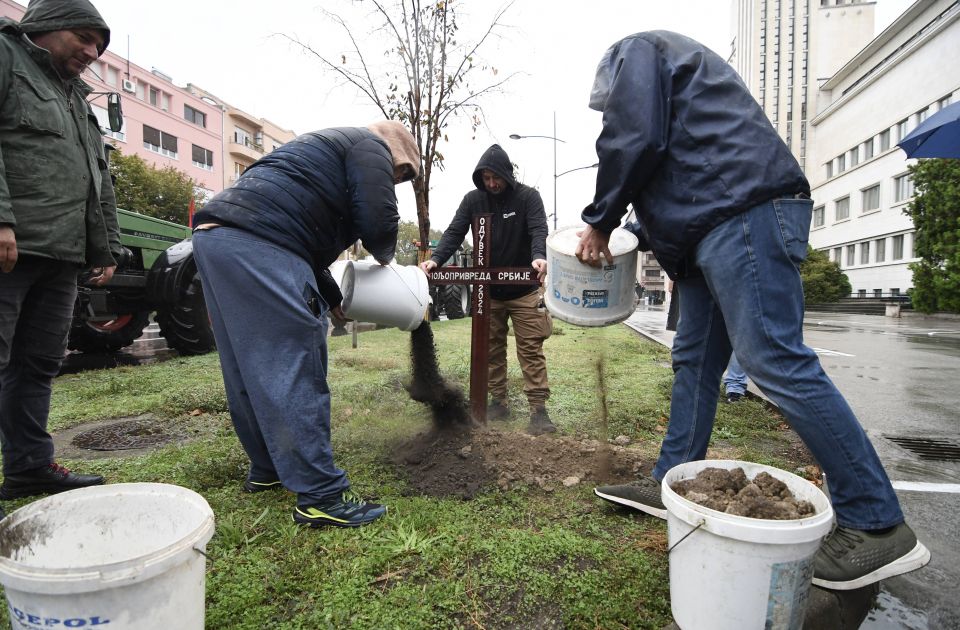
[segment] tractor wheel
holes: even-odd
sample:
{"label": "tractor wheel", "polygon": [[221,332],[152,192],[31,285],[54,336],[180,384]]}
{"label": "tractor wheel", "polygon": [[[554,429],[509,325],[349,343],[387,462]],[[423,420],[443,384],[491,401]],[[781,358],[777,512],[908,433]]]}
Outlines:
{"label": "tractor wheel", "polygon": [[181,289],[178,301],[172,305],[165,305],[158,310],[156,320],[160,327],[160,331],[169,346],[183,355],[196,355],[208,353],[216,348],[214,337],[203,295],[200,276],[194,267],[192,274],[188,274],[189,281],[185,287]]}
{"label": "tractor wheel", "polygon": [[119,315],[110,321],[94,321],[78,319],[74,319],[69,336],[68,348],[87,353],[104,353],[113,352],[130,345],[140,336],[149,322],[150,311],[141,311]]}
{"label": "tractor wheel", "polygon": [[465,286],[458,285],[446,285],[441,296],[444,311],[446,312],[447,318],[451,320],[463,318],[469,311],[469,295]]}

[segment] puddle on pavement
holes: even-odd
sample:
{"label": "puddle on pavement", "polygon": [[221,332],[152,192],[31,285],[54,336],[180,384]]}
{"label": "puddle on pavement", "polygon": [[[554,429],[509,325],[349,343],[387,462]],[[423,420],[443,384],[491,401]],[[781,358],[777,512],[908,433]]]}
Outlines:
{"label": "puddle on pavement", "polygon": [[869,611],[865,620],[860,626],[860,630],[932,630],[928,624],[927,615],[923,612],[909,606],[891,594],[881,589],[876,598],[873,608]]}

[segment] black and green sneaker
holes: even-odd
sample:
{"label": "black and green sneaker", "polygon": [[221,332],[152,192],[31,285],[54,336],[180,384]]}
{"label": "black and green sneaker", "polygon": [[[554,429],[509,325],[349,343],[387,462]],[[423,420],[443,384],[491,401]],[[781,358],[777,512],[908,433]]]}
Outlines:
{"label": "black and green sneaker", "polygon": [[918,541],[915,534],[905,522],[884,533],[880,534],[837,526],[822,544],[815,558],[813,584],[832,590],[850,590],[864,587],[884,579],[912,571],[926,565],[931,557],[928,549]]}
{"label": "black and green sneaker", "polygon": [[667,519],[667,511],[661,499],[661,485],[651,477],[645,477],[628,484],[596,487],[594,491],[598,497],[607,501],[634,509],[662,519]]}
{"label": "black and green sneaker", "polygon": [[257,481],[249,479],[244,481],[243,488],[245,492],[252,493],[256,493],[276,489],[282,489],[283,487],[281,481],[277,480],[267,481]]}
{"label": "black and green sneaker", "polygon": [[384,515],[387,511],[386,506],[366,502],[348,490],[339,497],[327,502],[304,506],[297,506],[293,513],[294,522],[316,528],[320,526],[329,525],[340,527],[359,527],[370,523]]}

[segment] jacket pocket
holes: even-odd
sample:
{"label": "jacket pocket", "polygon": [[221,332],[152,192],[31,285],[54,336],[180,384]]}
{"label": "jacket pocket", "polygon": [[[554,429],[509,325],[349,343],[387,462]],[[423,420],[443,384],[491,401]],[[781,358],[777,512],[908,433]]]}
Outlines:
{"label": "jacket pocket", "polygon": [[19,103],[19,127],[45,134],[64,136],[65,122],[64,108],[60,101],[61,97],[54,89],[31,77],[15,70],[14,75],[14,87]]}

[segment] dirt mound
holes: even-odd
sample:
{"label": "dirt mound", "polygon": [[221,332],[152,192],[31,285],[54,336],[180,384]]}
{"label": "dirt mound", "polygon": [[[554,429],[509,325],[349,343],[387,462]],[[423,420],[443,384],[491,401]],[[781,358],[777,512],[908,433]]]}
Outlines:
{"label": "dirt mound", "polygon": [[409,482],[412,493],[438,497],[455,496],[471,499],[484,489],[495,487],[507,489],[517,486],[535,486],[547,491],[584,482],[595,484],[624,483],[650,471],[653,465],[643,461],[636,451],[594,440],[560,436],[534,436],[512,431],[503,431],[490,427],[481,427],[471,430],[435,430],[417,435],[394,450],[394,463]]}

